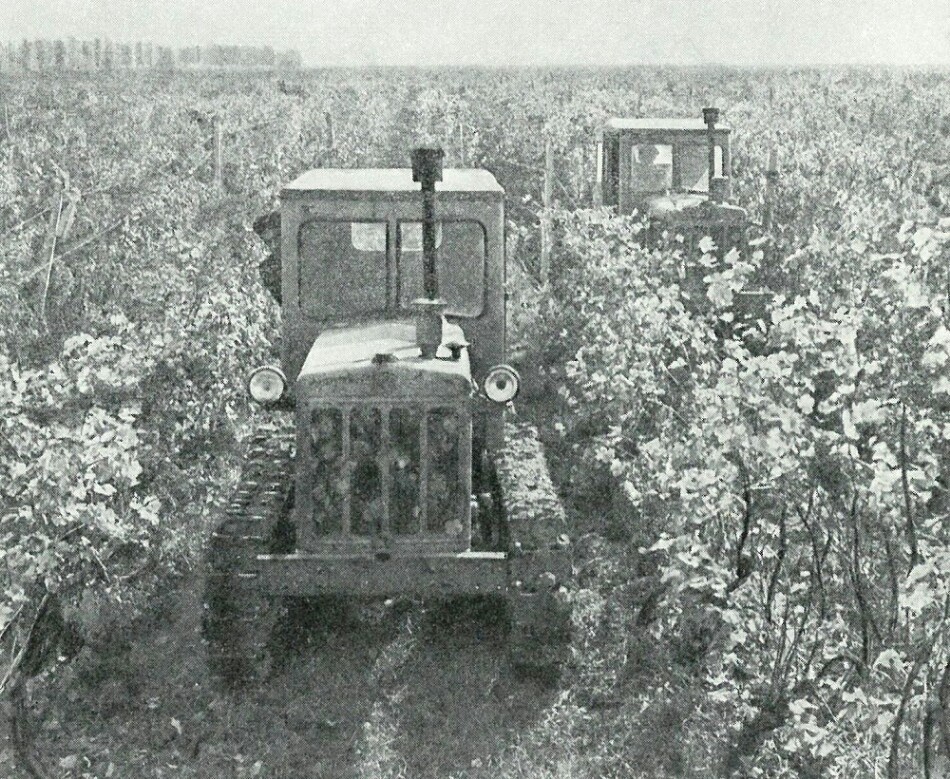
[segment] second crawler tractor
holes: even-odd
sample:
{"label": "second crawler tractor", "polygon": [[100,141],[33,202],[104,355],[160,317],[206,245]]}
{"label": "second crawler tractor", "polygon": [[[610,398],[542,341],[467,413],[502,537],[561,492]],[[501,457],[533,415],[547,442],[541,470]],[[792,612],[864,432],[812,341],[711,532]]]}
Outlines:
{"label": "second crawler tractor", "polygon": [[565,514],[552,486],[538,435],[530,425],[505,422],[505,407],[518,391],[519,377],[505,362],[504,192],[487,170],[443,169],[441,149],[414,151],[412,169],[320,169],[305,173],[282,190],[279,223],[268,224],[272,236],[278,235],[283,334],[281,367],[260,367],[247,380],[251,398],[278,411],[279,425],[257,432],[246,455],[240,486],[209,543],[205,624],[213,668],[234,683],[266,673],[270,625],[280,596],[344,595],[367,598],[402,595],[445,597],[487,595],[508,603],[511,660],[519,668],[555,670],[563,658],[570,621],[564,590],[571,571]]}
{"label": "second crawler tractor", "polygon": [[731,175],[730,128],[719,122],[719,109],[705,108],[702,119],[656,118],[613,118],[603,127],[598,144],[599,152],[597,189],[602,204],[616,207],[621,214],[637,212],[649,219],[651,232],[659,233],[667,229],[682,231],[691,241],[710,235],[719,247],[731,248],[743,246],[748,217],[745,210],[731,203]]}

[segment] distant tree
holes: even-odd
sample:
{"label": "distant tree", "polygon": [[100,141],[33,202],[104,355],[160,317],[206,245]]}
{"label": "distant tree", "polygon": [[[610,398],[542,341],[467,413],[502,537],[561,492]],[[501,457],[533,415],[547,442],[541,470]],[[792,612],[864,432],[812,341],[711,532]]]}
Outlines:
{"label": "distant tree", "polygon": [[103,58],[103,44],[101,38],[96,38],[93,44],[93,50],[92,54],[93,68],[98,70],[98,69],[102,68]]}
{"label": "distant tree", "polygon": [[113,42],[108,38],[103,42],[102,61],[101,68],[108,71],[114,70],[115,65],[115,52]]}
{"label": "distant tree", "polygon": [[132,48],[130,44],[125,43],[118,45],[118,67],[124,69],[131,69],[133,66],[133,59]]}
{"label": "distant tree", "polygon": [[50,54],[48,42],[42,39],[38,39],[34,41],[34,53],[36,65],[36,69],[41,72],[46,71],[50,69]]}
{"label": "distant tree", "polygon": [[32,66],[32,43],[25,39],[21,42],[20,51],[20,67],[22,71],[27,72],[33,69]]}
{"label": "distant tree", "polygon": [[58,70],[62,70],[66,68],[66,47],[64,43],[60,38],[53,42],[53,66]]}
{"label": "distant tree", "polygon": [[80,45],[75,37],[70,37],[67,42],[66,47],[66,68],[70,70],[75,70],[79,69],[81,64],[80,59]]}
{"label": "distant tree", "polygon": [[286,51],[283,51],[278,54],[275,63],[276,67],[284,69],[295,69],[302,66],[302,59],[300,53],[291,49]]}
{"label": "distant tree", "polygon": [[88,41],[83,41],[80,45],[80,56],[81,62],[80,67],[84,70],[92,70],[94,65],[93,50],[93,44]]}
{"label": "distant tree", "polygon": [[175,55],[172,47],[158,46],[155,50],[155,67],[162,70],[173,70],[175,67]]}
{"label": "distant tree", "polygon": [[177,59],[180,67],[187,68],[195,66],[198,62],[201,55],[201,51],[200,47],[197,46],[193,47],[183,47],[178,50],[178,55]]}

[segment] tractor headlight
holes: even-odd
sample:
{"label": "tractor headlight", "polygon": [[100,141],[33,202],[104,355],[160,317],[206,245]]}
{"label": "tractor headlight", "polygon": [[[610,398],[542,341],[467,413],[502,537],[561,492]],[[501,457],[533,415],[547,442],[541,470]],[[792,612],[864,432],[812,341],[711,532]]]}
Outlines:
{"label": "tractor headlight", "polygon": [[507,403],[517,396],[520,386],[520,378],[518,374],[512,367],[505,365],[500,365],[492,368],[488,371],[483,386],[486,396],[491,400],[497,403]]}
{"label": "tractor headlight", "polygon": [[248,380],[247,387],[251,399],[262,405],[271,405],[277,403],[284,395],[287,385],[286,379],[282,371],[275,367],[265,366],[256,369],[252,372]]}

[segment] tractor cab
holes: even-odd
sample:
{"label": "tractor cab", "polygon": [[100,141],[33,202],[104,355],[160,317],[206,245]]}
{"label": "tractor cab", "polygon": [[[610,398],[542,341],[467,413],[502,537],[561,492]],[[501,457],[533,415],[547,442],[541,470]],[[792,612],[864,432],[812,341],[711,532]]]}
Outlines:
{"label": "tractor cab", "polygon": [[604,125],[599,143],[597,190],[603,205],[616,207],[619,214],[638,213],[647,219],[653,233],[672,228],[691,234],[704,233],[714,238],[720,247],[738,245],[747,220],[746,211],[730,203],[731,192],[730,127],[718,123],[718,109],[708,108],[703,110],[703,119],[651,118],[612,118]]}
{"label": "tractor cab", "polygon": [[510,375],[511,368],[501,368],[505,358],[503,190],[487,170],[444,169],[427,193],[408,169],[314,169],[283,188],[281,216],[282,252],[283,372],[294,379],[299,454],[297,520],[299,542],[312,549],[465,550],[471,546],[472,447],[478,468],[482,450],[500,444],[504,403],[480,403],[471,390]]}

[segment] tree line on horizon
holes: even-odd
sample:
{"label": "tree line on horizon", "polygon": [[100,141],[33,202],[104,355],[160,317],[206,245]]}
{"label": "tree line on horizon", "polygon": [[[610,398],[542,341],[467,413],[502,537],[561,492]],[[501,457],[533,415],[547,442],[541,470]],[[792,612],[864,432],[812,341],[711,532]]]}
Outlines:
{"label": "tree line on horizon", "polygon": [[176,47],[157,45],[150,42],[118,43],[106,38],[80,41],[74,38],[53,40],[42,39],[0,43],[0,73],[54,72],[71,71],[103,71],[149,69],[171,70],[179,69],[226,68],[298,68],[303,64],[300,52],[293,50],[278,51],[269,46],[219,45]]}

